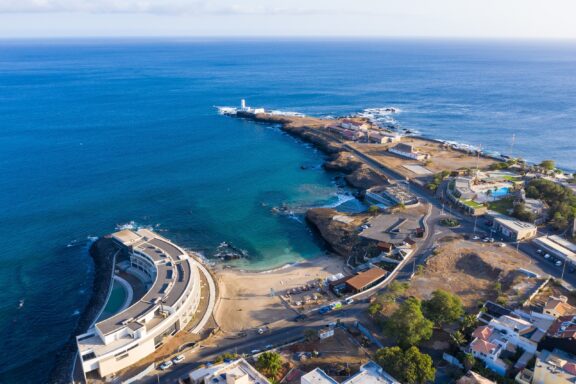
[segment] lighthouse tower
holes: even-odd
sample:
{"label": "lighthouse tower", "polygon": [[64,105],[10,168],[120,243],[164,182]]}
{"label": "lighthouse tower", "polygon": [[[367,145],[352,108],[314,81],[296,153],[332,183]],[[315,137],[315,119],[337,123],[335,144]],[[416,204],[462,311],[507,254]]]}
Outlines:
{"label": "lighthouse tower", "polygon": [[246,103],[245,99],[241,99],[241,109],[244,110],[246,109]]}

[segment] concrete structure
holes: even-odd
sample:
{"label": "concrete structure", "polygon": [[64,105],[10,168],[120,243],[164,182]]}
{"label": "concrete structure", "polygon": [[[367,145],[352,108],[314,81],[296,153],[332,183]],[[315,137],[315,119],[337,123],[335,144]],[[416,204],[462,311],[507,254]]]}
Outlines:
{"label": "concrete structure", "polygon": [[386,186],[378,186],[370,188],[366,191],[366,198],[370,201],[382,204],[389,206],[391,202],[398,205],[402,204],[406,207],[411,207],[419,205],[418,197],[406,189],[398,185],[388,185]]}
{"label": "concrete structure", "polygon": [[388,149],[388,151],[397,155],[407,158],[417,160],[427,160],[430,156],[429,154],[425,154],[417,151],[411,144],[400,143],[395,146]]}
{"label": "concrete structure", "polygon": [[567,353],[557,349],[556,349],[551,352],[547,350],[541,352],[536,361],[533,375],[532,384],[574,384],[576,381],[576,356]]}
{"label": "concrete structure", "polygon": [[242,358],[228,363],[224,363],[208,367],[198,369],[189,373],[188,377],[192,384],[270,384],[266,377],[261,374],[245,360]]}
{"label": "concrete structure", "polygon": [[537,227],[530,223],[523,222],[517,219],[492,211],[488,211],[487,217],[492,220],[492,226],[494,230],[502,236],[512,241],[518,241],[530,239],[537,235]]}
{"label": "concrete structure", "polygon": [[388,244],[392,244],[396,247],[407,245],[410,238],[415,238],[420,237],[424,234],[422,222],[423,215],[414,210],[401,210],[393,214],[381,214],[375,217],[371,218],[369,222],[370,226],[362,231],[359,236]]}
{"label": "concrete structure", "polygon": [[[382,369],[379,365],[371,361],[359,367],[361,368],[357,373],[341,383],[342,384],[401,384]],[[322,369],[317,368],[306,374],[301,377],[301,384],[338,384],[338,382],[325,373]]]}
{"label": "concrete structure", "polygon": [[168,240],[146,229],[136,231],[124,230],[113,234],[112,238],[121,250],[129,255],[130,265],[127,271],[140,279],[149,288],[144,296],[127,308],[111,317],[99,322],[85,334],[77,336],[77,343],[82,363],[84,374],[97,375],[103,378],[110,376],[152,353],[163,344],[164,339],[182,330],[195,314],[200,300],[200,277],[197,263],[182,249]]}
{"label": "concrete structure", "polygon": [[556,235],[551,236],[545,236],[539,237],[533,240],[533,243],[538,247],[543,250],[544,253],[548,253],[553,256],[571,264],[576,265],[576,246],[575,244]]}

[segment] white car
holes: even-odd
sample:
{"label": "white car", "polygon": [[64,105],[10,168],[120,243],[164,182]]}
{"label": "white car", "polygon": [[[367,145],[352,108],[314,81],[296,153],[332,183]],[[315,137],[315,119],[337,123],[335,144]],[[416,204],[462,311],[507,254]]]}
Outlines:
{"label": "white car", "polygon": [[160,371],[161,370],[165,370],[173,366],[173,362],[169,360],[164,362],[159,366]]}
{"label": "white car", "polygon": [[562,266],[562,261],[559,260],[555,262],[555,265],[559,267]]}
{"label": "white car", "polygon": [[172,359],[172,361],[174,364],[177,364],[181,362],[185,359],[185,356],[183,355],[179,355]]}
{"label": "white car", "polygon": [[479,236],[475,236],[474,235],[473,240],[478,240],[481,238]]}
{"label": "white car", "polygon": [[348,299],[345,299],[343,303],[346,305],[349,305],[353,303],[354,301],[354,299],[350,298],[346,298]]}
{"label": "white car", "polygon": [[499,246],[502,247],[506,247],[506,244],[504,243],[500,243]]}
{"label": "white car", "polygon": [[541,248],[540,250],[539,248],[536,252],[539,254],[543,253],[542,252]]}
{"label": "white car", "polygon": [[254,355],[260,353],[261,351],[257,349],[253,350],[252,349],[251,354]]}
{"label": "white car", "polygon": [[551,256],[549,254],[545,254],[544,257],[545,259],[549,259]]}

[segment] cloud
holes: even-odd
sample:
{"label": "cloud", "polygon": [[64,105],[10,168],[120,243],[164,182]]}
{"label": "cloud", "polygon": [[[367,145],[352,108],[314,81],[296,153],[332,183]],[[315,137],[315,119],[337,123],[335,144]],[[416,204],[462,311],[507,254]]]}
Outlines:
{"label": "cloud", "polygon": [[317,9],[305,7],[287,7],[270,5],[270,0],[264,4],[251,4],[247,1],[229,4],[221,1],[216,5],[214,1],[182,0],[0,0],[0,13],[119,13],[150,14],[208,14],[231,15],[291,15],[328,14],[338,12],[333,9]]}

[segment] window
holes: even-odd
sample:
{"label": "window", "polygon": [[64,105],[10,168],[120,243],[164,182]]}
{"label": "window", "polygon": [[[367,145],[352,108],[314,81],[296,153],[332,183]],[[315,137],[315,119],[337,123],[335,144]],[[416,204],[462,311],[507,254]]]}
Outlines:
{"label": "window", "polygon": [[95,353],[91,351],[91,352],[88,353],[84,355],[82,355],[82,360],[85,361],[92,359],[96,357]]}

